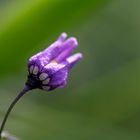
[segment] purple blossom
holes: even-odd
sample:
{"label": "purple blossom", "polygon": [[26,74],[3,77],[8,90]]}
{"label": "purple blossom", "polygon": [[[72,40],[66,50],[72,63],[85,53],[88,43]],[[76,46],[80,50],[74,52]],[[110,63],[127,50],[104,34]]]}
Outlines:
{"label": "purple blossom", "polygon": [[29,74],[28,75],[28,79],[24,88],[23,89],[16,97],[12,102],[9,107],[5,115],[1,125],[0,128],[0,139],[2,138],[6,140],[17,140],[17,138],[13,137],[13,136],[6,132],[3,132],[4,127],[8,117],[15,104],[17,103],[22,96],[26,94],[29,90],[33,89],[38,88],[50,91],[58,87],[59,88],[60,86],[60,88],[65,86],[67,81],[68,73],[70,70],[74,65],[76,63],[82,58],[82,54],[81,53],[77,53],[71,56],[70,56],[75,47],[78,45],[77,39],[73,37],[66,39],[67,35],[66,33],[62,33],[58,39],[52,44],[49,47],[33,56],[29,59],[28,66],[28,70]]}
{"label": "purple blossom", "polygon": [[78,43],[76,39],[77,38],[71,37],[67,39],[66,40],[67,35],[66,33],[62,33],[56,41],[52,44],[49,47],[33,56],[29,59],[28,65],[28,69],[29,73],[27,82],[26,84],[32,88],[38,88],[48,90],[52,90],[58,87],[64,87],[66,84],[69,70],[73,67],[75,63],[76,63],[82,58],[82,54],[81,53],[77,53],[71,56],[70,56],[73,50],[77,47]]}

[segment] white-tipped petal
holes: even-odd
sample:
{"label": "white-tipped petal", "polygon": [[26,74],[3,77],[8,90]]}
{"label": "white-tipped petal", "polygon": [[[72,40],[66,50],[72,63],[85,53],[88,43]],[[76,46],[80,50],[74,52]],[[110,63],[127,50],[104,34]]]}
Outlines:
{"label": "white-tipped petal", "polygon": [[37,74],[39,70],[39,69],[36,65],[33,70],[33,74],[36,75],[37,75]]}
{"label": "white-tipped petal", "polygon": [[51,78],[48,78],[42,82],[42,84],[46,84],[45,85],[49,83],[50,79]]}
{"label": "white-tipped petal", "polygon": [[34,66],[32,64],[29,69],[29,72],[32,73],[33,71]]}
{"label": "white-tipped petal", "polygon": [[41,81],[45,80],[48,76],[48,74],[46,73],[41,73],[39,77],[39,78]]}
{"label": "white-tipped petal", "polygon": [[63,41],[66,39],[67,35],[64,31],[62,34],[61,32],[61,34],[58,39],[58,40]]}

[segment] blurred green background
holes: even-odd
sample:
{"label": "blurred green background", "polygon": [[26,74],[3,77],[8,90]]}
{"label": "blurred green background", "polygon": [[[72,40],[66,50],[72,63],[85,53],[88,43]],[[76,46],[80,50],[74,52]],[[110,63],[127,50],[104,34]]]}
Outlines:
{"label": "blurred green background", "polygon": [[31,91],[25,96],[21,100],[14,108],[6,125],[5,129],[23,140],[110,140],[140,140],[140,134],[140,73],[140,0],[85,0],[87,1],[78,0],[0,0],[0,77],[0,120],[2,120],[5,112],[12,100],[22,88],[27,76],[27,66],[28,58],[32,55],[43,49],[54,41],[61,32],[67,32],[69,36],[76,36],[79,42],[79,46],[76,51],[82,52],[84,56],[83,60],[78,63],[71,72],[69,76],[68,85],[63,89],[58,89],[49,93],[39,90],[35,90]]}

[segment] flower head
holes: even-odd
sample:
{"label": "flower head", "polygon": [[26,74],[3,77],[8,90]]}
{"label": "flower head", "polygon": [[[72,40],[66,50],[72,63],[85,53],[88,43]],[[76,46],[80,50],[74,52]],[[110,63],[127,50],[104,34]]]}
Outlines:
{"label": "flower head", "polygon": [[81,53],[77,53],[71,56],[70,56],[72,52],[76,47],[78,44],[77,40],[73,37],[66,39],[67,35],[66,33],[62,33],[56,41],[52,44],[49,47],[33,56],[29,59],[28,65],[28,69],[29,73],[27,82],[26,84],[32,88],[38,88],[48,90],[52,90],[58,87],[64,87],[66,84],[69,70],[73,67],[73,65],[77,62],[82,58],[82,54]]}

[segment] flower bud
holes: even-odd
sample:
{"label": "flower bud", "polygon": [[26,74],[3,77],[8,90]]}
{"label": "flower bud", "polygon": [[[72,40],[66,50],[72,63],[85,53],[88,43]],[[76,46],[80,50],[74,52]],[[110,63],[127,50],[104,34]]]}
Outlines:
{"label": "flower bud", "polygon": [[28,66],[28,73],[29,71],[28,79],[26,84],[32,88],[38,88],[46,90],[52,90],[56,88],[60,88],[65,86],[67,82],[67,80],[68,74],[71,68],[82,58],[82,54],[81,53],[77,53],[71,56],[70,56],[73,50],[77,47],[78,43],[76,38],[73,37],[66,39],[67,35],[66,33],[62,33],[56,41],[52,44],[49,47],[33,56],[29,59]]}

